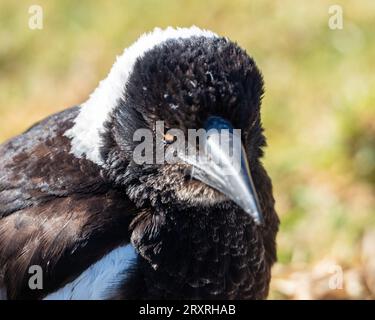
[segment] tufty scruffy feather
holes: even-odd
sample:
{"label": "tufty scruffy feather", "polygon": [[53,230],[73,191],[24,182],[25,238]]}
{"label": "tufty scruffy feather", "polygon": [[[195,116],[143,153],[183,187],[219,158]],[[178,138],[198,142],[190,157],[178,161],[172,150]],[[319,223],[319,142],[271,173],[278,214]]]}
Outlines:
{"label": "tufty scruffy feather", "polygon": [[[261,162],[266,141],[260,118],[261,100],[264,92],[262,75],[253,59],[237,44],[212,32],[193,27],[158,29],[143,35],[118,58],[107,76],[84,103],[48,117],[0,146],[0,298],[17,299],[263,299],[267,297],[272,266],[276,259],[276,238],[279,222],[274,206],[271,181]],[[176,129],[185,134],[191,129],[200,130],[218,129],[196,146],[209,144],[210,148],[204,149],[205,155],[228,163],[229,156],[217,142],[222,130],[228,130],[231,139],[239,138],[241,150],[236,156],[240,164],[239,170],[227,175],[214,163],[196,163],[183,156],[178,163],[137,163],[133,155],[140,142],[133,139],[138,129],[147,130],[154,139],[161,134],[165,150],[174,139],[169,130]],[[37,264],[43,269],[43,289],[34,291],[28,286],[29,268]],[[155,124],[160,121],[164,124],[164,132],[157,132]]]}
{"label": "tufty scruffy feather", "polygon": [[216,34],[210,31],[200,29],[196,26],[189,28],[174,28],[170,27],[164,30],[156,27],[152,32],[144,34],[132,45],[124,50],[123,54],[117,58],[107,78],[101,81],[99,85],[87,101],[82,104],[82,109],[75,122],[75,126],[66,132],[66,135],[72,139],[72,151],[77,157],[81,157],[84,153],[88,159],[98,164],[102,164],[99,152],[101,146],[97,144],[100,140],[100,134],[104,132],[103,124],[107,120],[111,112],[118,104],[120,99],[126,99],[126,88],[129,78],[133,71],[134,65],[138,59],[143,57],[147,51],[149,51],[170,39],[185,39],[193,37],[218,37]]}

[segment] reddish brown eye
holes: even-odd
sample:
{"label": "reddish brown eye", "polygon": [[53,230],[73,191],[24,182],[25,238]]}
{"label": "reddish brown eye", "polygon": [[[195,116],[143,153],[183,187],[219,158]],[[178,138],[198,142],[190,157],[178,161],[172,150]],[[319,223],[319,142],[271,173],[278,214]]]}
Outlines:
{"label": "reddish brown eye", "polygon": [[164,135],[164,139],[165,143],[169,144],[174,142],[176,138],[175,136],[169,133],[167,133]]}

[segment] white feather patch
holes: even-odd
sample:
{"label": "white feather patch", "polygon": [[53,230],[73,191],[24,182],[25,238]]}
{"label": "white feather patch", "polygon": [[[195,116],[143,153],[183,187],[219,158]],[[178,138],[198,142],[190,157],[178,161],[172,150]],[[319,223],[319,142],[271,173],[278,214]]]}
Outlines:
{"label": "white feather patch", "polygon": [[50,294],[43,299],[48,300],[102,300],[110,298],[120,281],[124,278],[126,271],[129,267],[132,261],[136,256],[134,248],[129,244],[115,249],[87,269],[73,281],[67,284],[55,292]]}
{"label": "white feather patch", "polygon": [[174,28],[170,27],[164,30],[156,28],[150,33],[143,34],[135,43],[125,50],[122,55],[118,57],[106,79],[102,80],[99,85],[87,101],[83,103],[79,114],[75,120],[75,125],[64,134],[73,140],[71,142],[72,147],[71,151],[75,156],[80,158],[85,155],[90,160],[102,166],[102,161],[99,151],[101,146],[100,135],[104,130],[103,125],[117,104],[119,99],[124,99],[126,84],[133,70],[135,62],[147,52],[166,41],[170,39],[180,39],[189,38],[195,36],[212,38],[213,37],[219,37],[214,33],[194,26],[189,28]]}

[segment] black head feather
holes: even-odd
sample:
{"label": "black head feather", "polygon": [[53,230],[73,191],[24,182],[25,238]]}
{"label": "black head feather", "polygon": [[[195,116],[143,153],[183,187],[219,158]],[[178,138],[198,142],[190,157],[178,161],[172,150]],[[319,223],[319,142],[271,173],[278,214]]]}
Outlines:
{"label": "black head feather", "polygon": [[[187,129],[201,129],[209,116],[220,116],[230,121],[234,128],[241,129],[244,143],[251,164],[255,164],[262,155],[262,148],[265,144],[260,118],[260,106],[263,93],[263,81],[262,76],[253,59],[248,56],[246,52],[237,45],[224,38],[193,37],[186,39],[171,39],[149,51],[136,62],[131,76],[124,90],[126,99],[120,99],[107,125],[102,155],[106,162],[122,171],[127,168],[126,172],[115,171],[112,175],[119,183],[131,185],[129,195],[142,204],[145,199],[152,200],[152,186],[156,188],[161,201],[167,202],[169,198],[176,196],[176,188],[182,193],[184,188],[197,197],[203,192],[207,198],[216,197],[220,198],[219,194],[201,183],[191,181],[184,166],[178,165],[153,166],[147,165],[141,166],[132,164],[132,153],[138,142],[133,141],[134,132],[142,127],[154,130],[156,121],[164,121],[165,129],[178,128],[187,133]],[[144,190],[148,180],[151,185],[145,195]],[[133,184],[140,181],[140,189]]]}
{"label": "black head feather", "polygon": [[[147,288],[147,298],[173,297],[197,298],[211,297],[222,298],[262,298],[267,295],[270,276],[270,268],[276,258],[275,243],[278,221],[274,208],[271,183],[259,160],[265,143],[260,117],[260,108],[263,91],[263,81],[262,76],[253,59],[236,44],[224,38],[191,37],[186,39],[171,39],[149,51],[138,59],[124,90],[126,97],[120,100],[107,124],[102,154],[108,169],[108,175],[142,211],[131,224],[132,242],[141,256],[137,269],[124,285],[123,297],[130,297],[134,282]],[[241,129],[243,141],[265,219],[265,226],[256,226],[250,217],[234,203],[212,188],[190,177],[186,165],[176,164],[135,164],[132,160],[132,153],[137,144],[133,139],[134,132],[141,128],[155,129],[155,121],[164,121],[165,128],[179,128],[186,133],[188,129],[201,129],[210,116],[219,116],[231,122],[234,128]]]}

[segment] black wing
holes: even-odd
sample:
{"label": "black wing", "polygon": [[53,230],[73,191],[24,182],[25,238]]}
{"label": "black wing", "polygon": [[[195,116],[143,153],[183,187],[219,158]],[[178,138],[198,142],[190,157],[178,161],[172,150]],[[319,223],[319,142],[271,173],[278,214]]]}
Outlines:
{"label": "black wing", "polygon": [[[75,107],[52,116],[37,124],[21,135],[0,146],[0,288],[5,287],[9,299],[40,298],[62,286],[76,277],[91,264],[116,247],[129,241],[128,226],[135,213],[135,209],[121,190],[114,189],[101,175],[100,168],[95,164],[85,159],[79,159],[70,153],[70,141],[63,133],[71,127],[79,109]],[[28,272],[31,265],[40,265],[43,270],[43,290],[30,290],[28,284],[30,275]]]}

